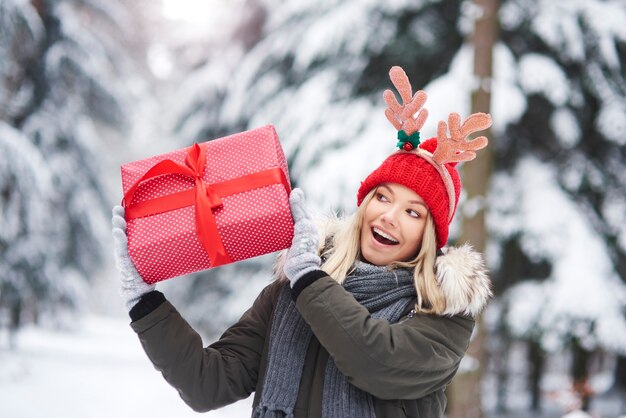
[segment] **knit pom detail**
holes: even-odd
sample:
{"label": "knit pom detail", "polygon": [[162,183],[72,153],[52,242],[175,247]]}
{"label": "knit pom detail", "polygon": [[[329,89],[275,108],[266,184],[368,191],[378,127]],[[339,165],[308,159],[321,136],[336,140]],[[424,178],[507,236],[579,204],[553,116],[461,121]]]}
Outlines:
{"label": "knit pom detail", "polygon": [[419,148],[427,151],[433,154],[437,147],[437,139],[433,137],[426,140],[421,144]]}
{"label": "knit pom detail", "polygon": [[[438,139],[433,137],[423,142],[419,147],[419,148],[424,150],[427,151],[432,154],[436,151],[438,142],[437,140]],[[446,166],[453,167],[457,167],[458,162],[449,162],[444,165]]]}

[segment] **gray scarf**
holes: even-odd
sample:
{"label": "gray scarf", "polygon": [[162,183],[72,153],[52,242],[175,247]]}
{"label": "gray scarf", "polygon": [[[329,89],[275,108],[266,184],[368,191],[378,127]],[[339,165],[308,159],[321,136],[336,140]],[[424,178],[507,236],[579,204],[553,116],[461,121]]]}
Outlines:
{"label": "gray scarf", "polygon": [[[289,286],[285,286],[281,292],[276,305],[270,333],[268,364],[259,405],[254,410],[252,416],[256,418],[293,418],[305,356],[312,334],[311,329],[298,312],[290,294]],[[354,270],[345,280],[343,286],[362,305],[367,308],[373,318],[385,319],[392,323],[397,322],[407,307],[416,297],[411,271],[401,269],[390,271],[385,268],[359,262]],[[363,418],[375,417],[373,396],[348,383],[346,378],[337,368],[333,360],[329,358],[325,372],[322,409],[324,418],[345,417]]]}

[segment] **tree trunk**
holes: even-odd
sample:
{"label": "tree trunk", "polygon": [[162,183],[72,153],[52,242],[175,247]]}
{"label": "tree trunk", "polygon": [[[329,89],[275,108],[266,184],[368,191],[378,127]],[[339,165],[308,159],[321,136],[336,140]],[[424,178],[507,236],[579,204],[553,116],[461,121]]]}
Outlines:
{"label": "tree trunk", "polygon": [[593,393],[592,392],[589,383],[589,365],[591,357],[591,353],[582,347],[578,341],[574,341],[572,345],[572,357],[571,372],[573,380],[573,388],[574,392],[579,398],[581,402],[581,410],[585,411],[589,411],[591,401]]}
{"label": "tree trunk", "polygon": [[9,343],[9,350],[15,350],[17,346],[17,334],[21,326],[22,312],[22,299],[16,298],[10,306],[9,317],[8,331]]}
{"label": "tree trunk", "polygon": [[507,405],[508,403],[507,394],[509,383],[509,368],[510,354],[512,343],[510,336],[501,326],[498,332],[497,340],[495,343],[496,349],[491,360],[496,380],[496,411],[500,416],[504,416],[507,411]]}
{"label": "tree trunk", "polygon": [[626,356],[618,356],[614,374],[614,385],[617,390],[621,400],[621,409],[626,411]]}
{"label": "tree trunk", "polygon": [[531,409],[538,412],[541,408],[541,389],[540,385],[545,363],[545,355],[540,345],[537,342],[531,341],[528,344],[529,377],[529,385],[531,392]]}
{"label": "tree trunk", "polygon": [[[492,145],[478,152],[477,159],[463,167],[463,185],[469,205],[462,211],[463,230],[459,241],[471,243],[476,250],[483,252],[486,245],[485,210],[486,198],[492,167]],[[474,47],[474,75],[477,81],[476,88],[472,94],[472,112],[490,112],[492,64],[492,53],[498,34],[497,12],[499,5],[499,0],[475,0],[474,4],[480,13],[476,20],[473,39]],[[470,370],[461,370],[448,389],[449,402],[448,414],[450,418],[482,418],[481,383],[486,366],[488,355],[485,345],[486,335],[481,316],[476,321],[474,335],[466,356],[470,356],[479,363]],[[491,138],[490,132],[480,132]]]}

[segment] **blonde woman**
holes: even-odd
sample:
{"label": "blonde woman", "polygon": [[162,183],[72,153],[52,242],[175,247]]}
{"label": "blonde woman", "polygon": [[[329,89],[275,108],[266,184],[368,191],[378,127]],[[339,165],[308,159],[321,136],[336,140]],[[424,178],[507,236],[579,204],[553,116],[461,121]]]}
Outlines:
{"label": "blonde woman", "polygon": [[255,394],[252,417],[443,417],[446,401],[444,390],[454,376],[468,346],[476,317],[492,294],[481,256],[467,247],[445,248],[449,225],[456,210],[461,186],[455,163],[473,158],[473,151],[487,145],[484,136],[468,142],[466,136],[490,125],[488,115],[473,115],[462,124],[454,114],[450,119],[450,138],[445,124],[441,125],[437,137],[419,144],[419,130],[426,119],[423,91],[413,96],[404,72],[395,66],[389,74],[401,94],[403,106],[387,93],[388,117],[400,132],[399,151],[389,157],[363,181],[357,195],[358,210],[349,218],[331,220],[320,231],[307,212],[302,191],[296,188],[289,198],[295,225],[292,247],[278,258],[276,280],[262,291],[250,309],[214,343],[204,348],[203,341],[162,294],[142,281],[128,256],[123,207],[114,208],[113,225],[117,259],[122,278],[122,291],[135,329],[150,360],[188,405],[198,411],[209,411]]}

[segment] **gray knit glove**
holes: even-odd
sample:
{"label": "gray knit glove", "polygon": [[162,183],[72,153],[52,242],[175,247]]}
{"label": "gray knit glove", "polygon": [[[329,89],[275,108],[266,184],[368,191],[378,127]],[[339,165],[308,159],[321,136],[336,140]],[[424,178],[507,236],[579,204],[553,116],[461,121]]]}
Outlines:
{"label": "gray knit glove", "polygon": [[321,264],[321,260],[318,254],[319,237],[316,226],[312,220],[310,215],[305,206],[304,192],[297,188],[292,190],[289,198],[292,215],[294,222],[294,234],[292,245],[287,253],[284,268],[284,272],[293,287],[298,280],[307,273],[319,269]]}
{"label": "gray knit glove", "polygon": [[143,295],[154,290],[156,286],[155,284],[147,284],[138,273],[128,253],[128,242],[126,232],[125,210],[122,206],[116,205],[112,211],[112,232],[114,244],[114,253],[117,267],[121,277],[121,281],[120,294],[128,311],[140,300]]}

